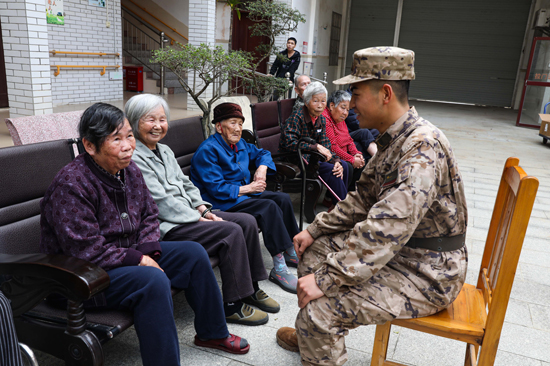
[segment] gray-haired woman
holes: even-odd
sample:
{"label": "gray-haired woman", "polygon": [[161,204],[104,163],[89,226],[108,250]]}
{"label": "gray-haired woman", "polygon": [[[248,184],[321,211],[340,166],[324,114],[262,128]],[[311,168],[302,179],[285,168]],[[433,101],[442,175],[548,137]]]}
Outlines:
{"label": "gray-haired woman", "polygon": [[[159,143],[168,131],[169,107],[163,98],[149,93],[133,96],[126,104],[125,109],[127,117],[137,138],[133,159],[140,169],[151,194],[158,206],[161,238],[165,241],[175,241],[190,240],[198,242],[204,247],[210,256],[218,256],[220,260],[220,271],[222,279],[222,289],[227,322],[249,325],[258,325],[265,324],[269,318],[265,311],[275,313],[279,311],[279,304],[258,287],[258,282],[268,278],[262,258],[256,221],[254,217],[245,213],[211,212],[211,204],[202,200],[199,190],[181,170],[173,152],[168,146]],[[247,305],[252,305],[263,310],[253,309]]]}
{"label": "gray-haired woman", "polygon": [[343,162],[348,165],[349,172],[353,171],[351,181],[349,185],[349,190],[355,190],[355,182],[358,180],[365,165],[365,160],[361,152],[357,150],[356,146],[349,133],[345,120],[348,115],[351,98],[350,94],[343,90],[337,90],[332,93],[328,99],[326,108],[322,114],[326,120],[326,132],[328,137],[331,142],[331,151],[340,157]]}
{"label": "gray-haired woman", "polygon": [[[308,85],[303,94],[303,98],[305,104],[303,108],[292,113],[284,125],[279,144],[279,148],[280,152],[296,151],[300,149],[304,150],[317,151],[325,156],[327,162],[321,162],[319,168],[319,175],[336,194],[340,199],[344,199],[347,194],[348,176],[348,169],[347,164],[342,164],[339,157],[331,152],[331,143],[326,134],[326,122],[325,118],[322,114],[326,107],[327,89],[319,82],[313,82]],[[316,143],[310,143],[299,140],[305,137],[313,139]],[[333,197],[332,201],[333,205],[337,203],[337,198]],[[304,158],[309,161],[309,154],[305,154]]]}

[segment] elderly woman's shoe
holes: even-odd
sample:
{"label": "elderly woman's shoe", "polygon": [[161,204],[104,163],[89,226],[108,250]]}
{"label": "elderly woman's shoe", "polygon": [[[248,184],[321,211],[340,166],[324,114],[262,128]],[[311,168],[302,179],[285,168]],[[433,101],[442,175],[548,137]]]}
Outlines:
{"label": "elderly woman's shoe", "polygon": [[293,294],[297,294],[296,286],[297,284],[297,279],[287,268],[286,271],[280,271],[282,272],[277,271],[273,268],[270,273],[269,278],[270,281],[275,283],[278,285],[284,290]]}
{"label": "elderly woman's shoe", "polygon": [[296,332],[295,328],[285,327],[281,327],[277,332],[276,336],[278,344],[283,348],[290,351],[295,352],[299,352],[299,350]]}
{"label": "elderly woman's shoe", "polygon": [[269,318],[268,314],[261,310],[251,308],[249,305],[243,303],[239,310],[236,311],[228,316],[226,312],[226,323],[232,323],[251,326],[254,326],[266,324],[268,322]]}
{"label": "elderly woman's shoe", "polygon": [[232,334],[230,334],[227,338],[219,339],[201,340],[196,334],[194,343],[198,346],[203,347],[218,349],[229,353],[236,354],[245,354],[249,351],[250,347],[246,339],[240,337]]}
{"label": "elderly woman's shoe", "polygon": [[266,294],[263,290],[260,289],[253,294],[241,300],[245,303],[254,306],[266,312],[275,313],[280,312],[280,305],[273,299]]}
{"label": "elderly woman's shoe", "polygon": [[284,258],[287,265],[288,266],[292,267],[297,268],[299,260],[299,259],[296,254],[292,255],[288,254],[285,250],[284,254]]}

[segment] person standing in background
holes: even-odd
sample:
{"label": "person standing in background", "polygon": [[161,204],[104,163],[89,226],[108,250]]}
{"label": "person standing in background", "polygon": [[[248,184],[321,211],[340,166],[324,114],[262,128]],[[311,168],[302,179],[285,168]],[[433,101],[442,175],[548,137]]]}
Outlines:
{"label": "person standing in background", "polygon": [[[294,75],[300,63],[300,52],[295,50],[296,45],[297,41],[294,37],[289,37],[286,44],[286,49],[280,52],[272,66],[268,74],[280,78],[285,78],[286,72],[290,73],[290,81],[294,80]],[[277,100],[279,96],[276,91],[274,94],[274,100]]]}

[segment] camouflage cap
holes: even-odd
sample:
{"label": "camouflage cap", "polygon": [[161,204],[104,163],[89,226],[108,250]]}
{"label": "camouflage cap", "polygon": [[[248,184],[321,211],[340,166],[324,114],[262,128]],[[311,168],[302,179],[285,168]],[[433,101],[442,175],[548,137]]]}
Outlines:
{"label": "camouflage cap", "polygon": [[373,47],[359,50],[354,53],[351,74],[340,79],[333,81],[334,84],[351,84],[371,79],[394,80],[415,80],[414,65],[414,52],[410,50],[394,47]]}

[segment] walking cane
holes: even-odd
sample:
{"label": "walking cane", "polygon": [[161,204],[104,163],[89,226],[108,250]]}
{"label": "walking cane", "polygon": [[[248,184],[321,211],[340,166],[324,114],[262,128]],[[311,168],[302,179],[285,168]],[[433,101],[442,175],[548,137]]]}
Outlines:
{"label": "walking cane", "polygon": [[[305,203],[306,178],[305,164],[309,164],[302,155],[302,152],[300,148],[298,148],[298,153],[301,166],[302,174],[302,190],[300,206],[300,229],[303,230],[303,214]],[[325,186],[338,201],[342,201],[338,196],[328,185],[320,176],[317,177]],[[308,137],[303,137],[298,140],[298,147],[301,141],[305,142],[309,144],[314,144],[317,142],[313,139]]]}

